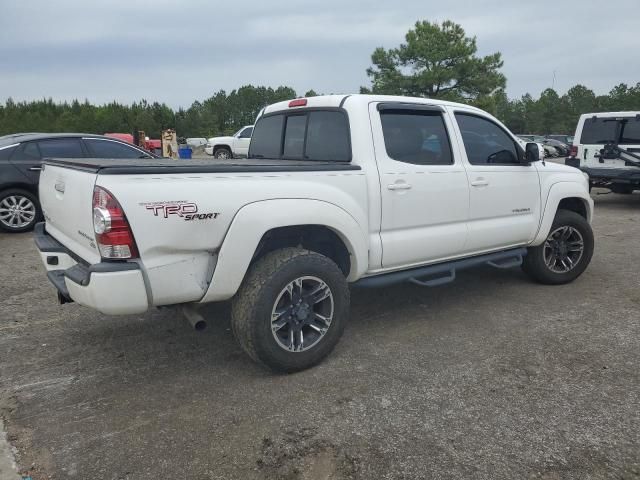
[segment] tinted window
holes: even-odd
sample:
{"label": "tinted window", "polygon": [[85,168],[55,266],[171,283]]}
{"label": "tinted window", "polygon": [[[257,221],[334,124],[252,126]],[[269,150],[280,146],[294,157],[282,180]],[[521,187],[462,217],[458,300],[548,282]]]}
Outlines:
{"label": "tinted window", "polygon": [[306,130],[306,125],[307,115],[298,115],[294,116],[288,116],[286,119],[283,158],[302,158],[304,150],[304,142]]}
{"label": "tinted window", "polygon": [[0,147],[0,160],[8,160],[16,149],[18,147],[14,146],[13,146],[11,147],[4,148]]}
{"label": "tinted window", "polygon": [[[351,155],[348,120],[343,112],[318,110],[288,115],[280,114],[264,117],[259,120],[254,128],[249,154],[249,158],[297,158],[315,161],[350,161]],[[284,141],[282,146],[283,130],[285,128]]]}
{"label": "tinted window", "polygon": [[250,152],[249,156],[255,158],[280,158],[282,128],[284,115],[274,115],[272,116],[264,117],[260,119],[254,128],[254,130],[250,145]]}
{"label": "tinted window", "polygon": [[389,157],[396,160],[408,163],[424,165],[444,165],[453,164],[449,140],[442,115],[437,112],[402,110],[385,110],[380,113],[386,150]]}
{"label": "tinted window", "polygon": [[633,119],[629,119],[624,126],[623,130],[622,130],[620,143],[627,144],[640,144],[640,119],[635,118]]}
{"label": "tinted window", "polygon": [[591,118],[587,118],[584,123],[580,143],[587,144],[604,144],[612,142],[616,140],[616,133],[618,122],[613,119]]}
{"label": "tinted window", "polygon": [[41,160],[41,155],[36,142],[28,142],[24,144],[22,151],[19,155],[22,159],[29,160]]}
{"label": "tinted window", "polygon": [[91,156],[97,158],[129,159],[141,158],[146,156],[144,153],[132,147],[116,142],[107,140],[85,139],[84,141],[89,148]]}
{"label": "tinted window", "polygon": [[351,155],[349,132],[349,128],[346,116],[342,112],[322,111],[309,112],[309,119],[307,133],[305,158],[313,160],[350,161]]}
{"label": "tinted window", "polygon": [[43,158],[47,157],[58,158],[80,158],[84,157],[79,138],[61,138],[57,139],[42,140],[38,141],[38,145]]}
{"label": "tinted window", "polygon": [[486,119],[477,116],[462,114],[455,114],[460,129],[468,159],[471,164],[513,164],[520,163],[518,154],[515,143],[512,139],[504,130],[494,123]]}
{"label": "tinted window", "polygon": [[253,127],[248,127],[243,130],[239,136],[241,138],[251,138],[253,130]]}

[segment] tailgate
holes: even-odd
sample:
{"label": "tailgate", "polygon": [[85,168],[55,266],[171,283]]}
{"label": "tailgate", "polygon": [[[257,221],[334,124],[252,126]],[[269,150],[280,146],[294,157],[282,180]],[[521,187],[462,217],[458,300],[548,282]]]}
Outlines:
{"label": "tailgate", "polygon": [[96,172],[72,169],[56,165],[45,164],[40,176],[39,187],[39,197],[45,219],[47,232],[74,253],[90,264],[99,263],[101,259],[95,240],[93,228],[93,191],[96,178]]}

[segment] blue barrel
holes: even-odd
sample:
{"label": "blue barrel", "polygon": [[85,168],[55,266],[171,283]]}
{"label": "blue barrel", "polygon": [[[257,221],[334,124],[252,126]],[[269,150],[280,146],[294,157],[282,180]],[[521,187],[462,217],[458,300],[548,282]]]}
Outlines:
{"label": "blue barrel", "polygon": [[191,159],[192,157],[192,149],[190,148],[179,148],[178,151],[180,160],[181,159]]}

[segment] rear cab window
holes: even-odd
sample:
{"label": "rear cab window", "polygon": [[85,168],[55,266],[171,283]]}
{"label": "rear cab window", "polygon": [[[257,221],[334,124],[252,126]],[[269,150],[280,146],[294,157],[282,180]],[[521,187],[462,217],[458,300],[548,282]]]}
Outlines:
{"label": "rear cab window", "polygon": [[351,162],[351,150],[349,124],[346,113],[341,109],[332,109],[299,109],[289,112],[278,112],[266,115],[259,119],[254,128],[249,151],[249,158],[281,159],[317,161]]}

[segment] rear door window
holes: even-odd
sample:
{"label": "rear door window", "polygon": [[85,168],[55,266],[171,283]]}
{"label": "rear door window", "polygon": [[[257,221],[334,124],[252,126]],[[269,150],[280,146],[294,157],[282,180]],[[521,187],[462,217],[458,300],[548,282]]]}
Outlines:
{"label": "rear door window", "polygon": [[343,111],[331,110],[309,110],[286,114],[271,115],[261,118],[255,125],[249,151],[249,158],[294,159],[317,161],[334,161],[349,162],[351,158],[351,151],[349,127],[347,116]]}
{"label": "rear door window", "polygon": [[407,163],[422,165],[449,165],[453,163],[450,144],[443,118],[440,112],[401,109],[397,110],[390,109],[381,111],[381,120],[386,151],[388,156],[395,160]]}
{"label": "rear door window", "polygon": [[43,158],[83,158],[84,156],[80,140],[79,138],[59,138],[55,139],[39,140],[38,145]]}

